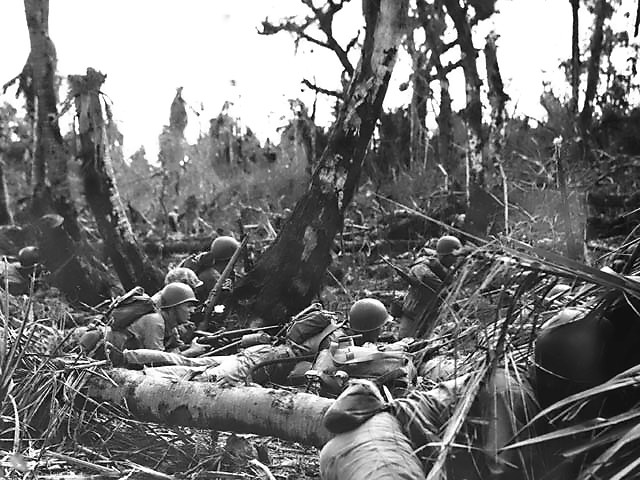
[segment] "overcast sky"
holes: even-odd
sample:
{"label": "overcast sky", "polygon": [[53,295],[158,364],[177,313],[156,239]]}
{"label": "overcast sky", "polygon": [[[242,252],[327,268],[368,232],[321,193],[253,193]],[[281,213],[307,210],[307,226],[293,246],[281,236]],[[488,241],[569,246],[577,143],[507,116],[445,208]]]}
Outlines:
{"label": "overcast sky", "polygon": [[[84,73],[87,67],[98,69],[108,76],[103,90],[112,101],[114,114],[125,137],[125,153],[130,154],[143,144],[152,160],[157,154],[157,136],[168,121],[170,103],[178,86],[184,87],[183,96],[193,110],[202,111],[199,119],[191,111],[187,136],[191,141],[208,128],[208,120],[218,114],[225,100],[235,102],[233,113],[256,132],[263,142],[268,136],[277,141],[276,129],[284,124],[290,115],[288,99],[300,97],[310,106],[313,96],[300,85],[301,78],[308,78],[327,88],[338,88],[341,68],[334,54],[302,43],[297,53],[290,35],[260,36],[255,32],[265,17],[275,20],[307,10],[296,0],[50,0],[50,35],[56,46],[60,75]],[[512,97],[511,108],[536,117],[543,115],[538,103],[543,79],[560,79],[559,60],[570,56],[571,15],[569,2],[557,0],[499,0],[500,14],[484,24],[475,47],[482,48],[484,35],[492,27],[499,33],[498,55],[507,92]],[[3,47],[0,82],[4,83],[21,71],[30,49],[22,0],[0,0],[0,43]],[[352,0],[336,28],[336,35],[344,44],[362,25],[360,1]],[[408,92],[401,93],[397,87],[408,76],[408,65],[400,65],[396,69],[385,107],[390,108],[406,101]],[[331,102],[319,104],[319,123],[329,123]],[[464,85],[460,82],[452,82],[453,98],[464,102]],[[10,100],[15,90],[10,90],[0,101]]]}

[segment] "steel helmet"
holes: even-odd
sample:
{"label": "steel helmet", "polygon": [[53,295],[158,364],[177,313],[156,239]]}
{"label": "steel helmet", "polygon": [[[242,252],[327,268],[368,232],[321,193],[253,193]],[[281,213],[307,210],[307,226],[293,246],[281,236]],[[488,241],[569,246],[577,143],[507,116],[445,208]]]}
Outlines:
{"label": "steel helmet", "polygon": [[186,302],[190,302],[197,303],[197,300],[191,287],[185,283],[177,282],[167,284],[161,291],[159,305],[161,309],[171,308]]}
{"label": "steel helmet", "polygon": [[203,285],[203,283],[198,277],[192,269],[184,267],[178,267],[170,270],[165,277],[165,284],[180,282],[185,284],[189,286],[193,289]]}
{"label": "steel helmet", "polygon": [[437,254],[442,255],[446,255],[453,254],[454,252],[462,247],[460,240],[454,236],[447,235],[441,237],[437,242],[436,246],[436,250]]}
{"label": "steel helmet", "polygon": [[349,322],[352,330],[359,332],[369,332],[381,327],[386,321],[392,318],[383,303],[376,299],[370,298],[366,298],[356,301],[351,307],[349,313]]}
{"label": "steel helmet", "polygon": [[18,253],[18,259],[22,267],[27,268],[31,267],[39,263],[40,258],[39,251],[38,247],[32,246],[28,246],[21,249]]}
{"label": "steel helmet", "polygon": [[541,331],[550,328],[558,327],[572,322],[578,318],[586,313],[585,310],[577,308],[565,308],[544,323],[540,328]]}
{"label": "steel helmet", "polygon": [[239,246],[239,242],[234,238],[230,236],[220,236],[213,240],[211,244],[210,251],[213,257],[214,262],[225,261],[230,259],[233,255]]}

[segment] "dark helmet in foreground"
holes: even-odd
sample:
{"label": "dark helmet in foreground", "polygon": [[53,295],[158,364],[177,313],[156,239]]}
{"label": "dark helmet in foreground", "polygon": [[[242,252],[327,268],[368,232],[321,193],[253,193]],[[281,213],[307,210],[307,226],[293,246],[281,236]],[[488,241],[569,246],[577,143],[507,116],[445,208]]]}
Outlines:
{"label": "dark helmet in foreground", "polygon": [[185,283],[177,282],[173,282],[165,286],[161,291],[160,300],[159,305],[161,309],[166,309],[188,302],[193,303],[197,303],[197,300],[191,287]]}
{"label": "dark helmet in foreground", "polygon": [[228,261],[233,255],[239,246],[239,242],[234,238],[230,236],[220,236],[213,240],[210,248],[210,252],[213,258],[214,262]]}
{"label": "dark helmet in foreground", "polygon": [[368,332],[380,328],[388,320],[392,318],[383,303],[376,299],[370,298],[365,298],[355,302],[350,309],[349,314],[349,322],[352,330],[359,332]]}

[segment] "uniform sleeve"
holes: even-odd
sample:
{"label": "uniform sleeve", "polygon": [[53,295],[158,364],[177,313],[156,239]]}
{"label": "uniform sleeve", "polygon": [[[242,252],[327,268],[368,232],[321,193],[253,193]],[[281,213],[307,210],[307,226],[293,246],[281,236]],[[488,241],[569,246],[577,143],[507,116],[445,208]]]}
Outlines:
{"label": "uniform sleeve", "polygon": [[165,333],[165,328],[164,321],[161,315],[157,314],[150,314],[142,317],[133,323],[129,328],[130,332],[137,338],[141,348],[143,348],[164,351],[165,349],[164,341]]}
{"label": "uniform sleeve", "polygon": [[430,287],[435,289],[442,287],[442,281],[440,277],[431,269],[429,263],[424,262],[415,266],[411,270],[412,275],[420,281]]}

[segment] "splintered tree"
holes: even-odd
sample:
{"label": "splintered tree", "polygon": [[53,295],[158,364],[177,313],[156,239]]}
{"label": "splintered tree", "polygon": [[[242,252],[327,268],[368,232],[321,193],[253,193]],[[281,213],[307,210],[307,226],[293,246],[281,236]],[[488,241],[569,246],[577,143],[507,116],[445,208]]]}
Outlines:
{"label": "splintered tree", "polygon": [[331,131],[327,145],[312,176],[311,183],[308,190],[297,203],[290,217],[271,246],[260,258],[253,269],[239,283],[234,292],[235,299],[249,303],[254,313],[270,324],[280,323],[309,304],[320,289],[325,272],[331,260],[330,251],[336,234],[342,229],[345,212],[358,185],[363,160],[382,106],[407,18],[408,0],[381,0],[364,2],[363,9],[366,25],[366,30],[360,61],[345,96],[345,100]]}
{"label": "splintered tree", "polygon": [[56,70],[57,60],[55,47],[48,33],[49,0],[24,0],[25,10],[31,46],[31,51],[20,77],[20,86],[26,97],[29,113],[35,124],[34,134],[35,139],[33,175],[34,187],[33,209],[36,214],[55,212],[63,217],[65,229],[74,240],[80,240],[80,230],[77,219],[77,213],[71,197],[68,175],[68,155],[60,131],[58,121],[59,114],[57,108],[58,98],[56,90]]}
{"label": "splintered tree", "polygon": [[73,75],[68,77],[70,95],[75,101],[80,148],[79,154],[82,164],[81,172],[83,180],[85,196],[94,216],[108,254],[122,284],[127,290],[140,285],[147,291],[154,292],[162,286],[162,273],[154,268],[138,244],[126,214],[115,180],[113,167],[109,153],[109,143],[100,94],[100,88],[107,76],[89,67],[85,75]]}
{"label": "splintered tree", "polygon": [[180,181],[186,150],[186,141],[184,136],[184,132],[188,120],[186,111],[185,102],[181,95],[182,91],[182,87],[178,87],[171,105],[170,114],[169,125],[164,127],[162,133],[159,138],[160,149],[159,158],[163,173],[162,184],[162,190],[160,202],[165,210],[167,209],[165,202],[166,197],[176,198],[180,196]]}

